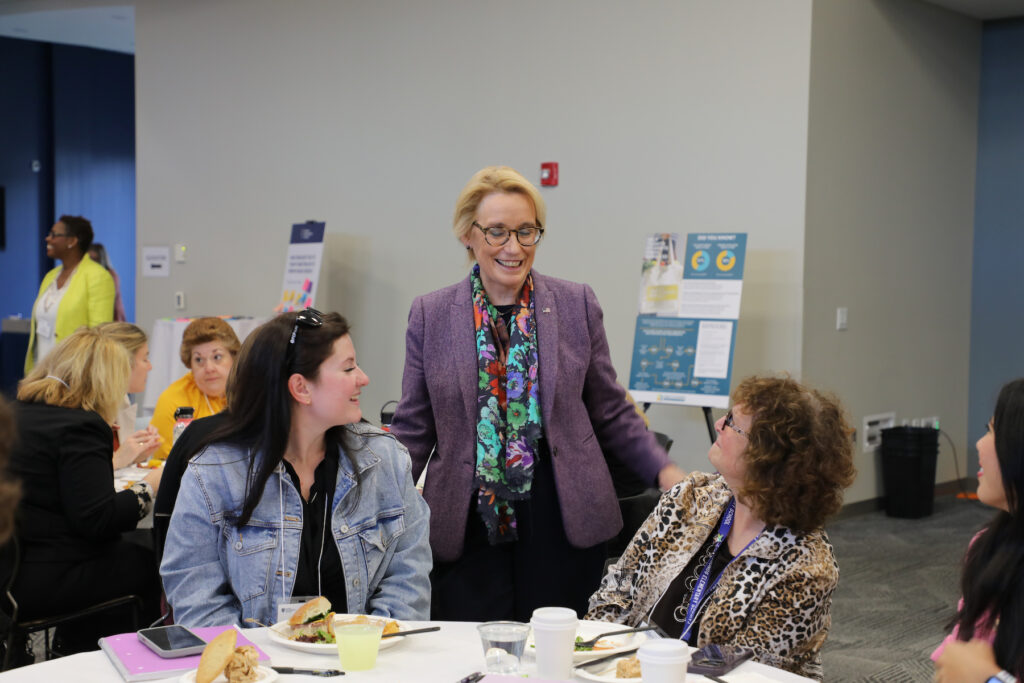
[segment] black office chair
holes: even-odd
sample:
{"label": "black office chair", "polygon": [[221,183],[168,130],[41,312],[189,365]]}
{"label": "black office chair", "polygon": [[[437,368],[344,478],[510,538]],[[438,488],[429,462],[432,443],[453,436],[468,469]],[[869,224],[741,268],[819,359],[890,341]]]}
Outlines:
{"label": "black office chair", "polygon": [[24,621],[19,621],[19,606],[11,591],[20,569],[21,555],[19,542],[16,535],[3,550],[12,557],[11,574],[2,597],[0,610],[5,618],[7,633],[3,635],[4,649],[1,672],[12,668],[15,644],[23,643],[32,633],[44,631],[44,656],[47,660],[63,656],[52,648],[49,629],[110,610],[127,606],[131,608],[133,630],[137,630],[140,626],[139,622],[143,607],[142,599],[136,595],[127,595],[112,599],[72,612]]}
{"label": "black office chair", "polygon": [[650,488],[639,494],[618,499],[620,509],[623,519],[623,527],[616,537],[607,542],[607,558],[616,558],[622,554],[639,528],[654,509],[662,494],[658,488]]}
{"label": "black office chair", "polygon": [[[661,496],[661,492],[657,488],[644,486],[640,479],[621,466],[612,471],[623,522],[623,527],[617,536],[607,542],[607,558],[616,558],[622,554],[636,532],[653,510]],[[664,433],[653,431],[652,434],[667,453],[674,441]]]}

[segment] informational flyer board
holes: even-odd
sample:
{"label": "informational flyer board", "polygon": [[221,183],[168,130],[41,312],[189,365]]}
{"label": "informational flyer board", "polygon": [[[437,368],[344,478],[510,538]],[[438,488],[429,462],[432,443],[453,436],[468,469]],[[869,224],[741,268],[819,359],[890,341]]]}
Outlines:
{"label": "informational flyer board", "polygon": [[278,313],[299,310],[314,306],[317,284],[319,279],[322,260],[325,229],[325,223],[309,221],[292,226],[280,301],[274,309]]}
{"label": "informational flyer board", "polygon": [[639,308],[635,331],[629,388],[635,400],[645,403],[663,403],[724,408],[728,406],[737,323],[739,317],[747,235],[743,233],[689,233],[684,248],[680,253],[678,233],[663,233],[649,236],[645,245]]}

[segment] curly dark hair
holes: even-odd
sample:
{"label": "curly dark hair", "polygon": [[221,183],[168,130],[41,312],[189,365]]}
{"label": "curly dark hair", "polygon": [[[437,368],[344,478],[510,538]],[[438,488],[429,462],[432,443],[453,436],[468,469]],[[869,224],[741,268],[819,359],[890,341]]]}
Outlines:
{"label": "curly dark hair", "polygon": [[841,508],[844,491],[854,480],[852,431],[838,399],[805,386],[789,377],[766,377],[754,376],[743,380],[733,392],[733,402],[753,418],[744,455],[746,462],[746,481],[738,494],[766,524],[782,525],[799,532],[807,532],[818,528]]}

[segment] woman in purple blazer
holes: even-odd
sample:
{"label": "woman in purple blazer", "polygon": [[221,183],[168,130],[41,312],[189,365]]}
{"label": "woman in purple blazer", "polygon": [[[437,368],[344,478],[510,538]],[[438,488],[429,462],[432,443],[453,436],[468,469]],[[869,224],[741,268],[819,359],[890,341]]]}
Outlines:
{"label": "woman in purple blazer", "polygon": [[432,618],[450,620],[528,619],[535,607],[559,605],[585,612],[588,598],[600,581],[605,556],[603,544],[621,529],[622,521],[605,455],[619,459],[647,481],[667,488],[683,478],[683,472],[670,462],[616,383],[599,305],[590,286],[547,277],[531,269],[544,229],[546,206],[537,189],[511,167],[486,167],[474,175],[457,199],[453,231],[475,262],[469,278],[414,300],[409,316],[402,396],[390,429],[410,451],[415,478],[429,465],[423,494],[431,509],[432,583]]}

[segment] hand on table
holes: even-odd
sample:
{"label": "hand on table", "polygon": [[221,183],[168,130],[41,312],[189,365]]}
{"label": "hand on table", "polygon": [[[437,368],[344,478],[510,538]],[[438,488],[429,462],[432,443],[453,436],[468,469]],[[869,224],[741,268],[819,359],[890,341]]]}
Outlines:
{"label": "hand on table", "polygon": [[942,653],[936,661],[934,679],[935,683],[984,683],[1002,669],[996,662],[994,652],[991,644],[985,641],[975,639],[967,642],[955,641],[947,643]]}
{"label": "hand on table", "polygon": [[114,454],[113,459],[113,469],[120,469],[139,462],[149,457],[164,441],[154,426],[150,425],[122,439],[120,446]]}
{"label": "hand on table", "polygon": [[152,486],[155,495],[158,491],[164,469],[165,469],[163,463],[160,466],[154,469],[145,476],[142,480]]}

